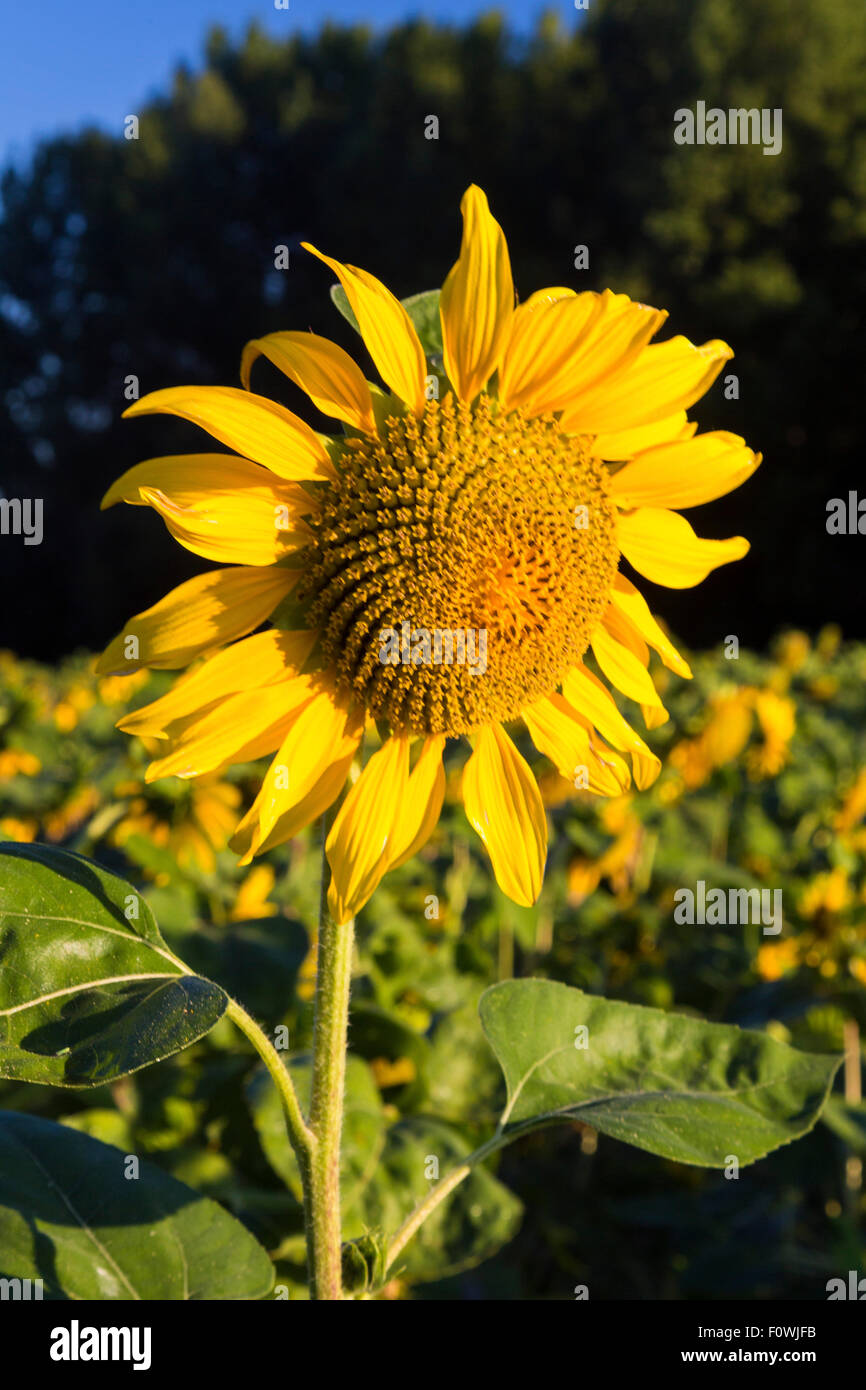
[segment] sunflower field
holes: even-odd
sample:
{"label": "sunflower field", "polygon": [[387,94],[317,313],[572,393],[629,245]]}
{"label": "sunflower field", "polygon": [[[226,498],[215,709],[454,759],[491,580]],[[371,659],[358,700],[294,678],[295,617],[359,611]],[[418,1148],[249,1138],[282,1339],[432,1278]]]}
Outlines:
{"label": "sunflower field", "polygon": [[[528,1135],[471,1178],[424,1228],[377,1295],[386,1298],[571,1298],[581,1286],[602,1298],[816,1298],[834,1273],[863,1262],[862,1154],[866,1149],[866,1110],[859,1093],[860,1030],[866,1026],[866,650],[827,627],[814,642],[795,630],[780,635],[770,656],[720,650],[693,658],[690,684],[656,673],[672,718],[648,737],[663,757],[663,772],[650,790],[603,801],[575,790],[550,767],[540,781],[553,832],[545,889],[535,908],[518,908],[496,888],[466,821],[450,767],[441,821],[422,853],[391,874],[358,920],[358,954],[352,1000],[343,1155],[344,1233],[364,1281],[370,1277],[364,1232],[398,1226],[426,1188],[425,1158],[466,1154],[489,1131],[502,1099],[502,1077],[477,1021],[478,1000],[492,984],[531,976],[622,1001],[757,1030],[812,1054],[846,1054],[850,1061],[811,1134],[743,1171],[737,1179],[635,1150],[578,1120]],[[115,731],[116,718],[165,691],[165,673],[99,678],[85,655],[49,668],[2,654],[1,838],[83,854],[141,891],[172,951],[236,995],[269,1030],[285,1029],[291,1055],[303,1056],[310,1040],[320,850],[311,831],[242,869],[226,842],[255,789],[261,768],[250,764],[190,785],[175,779],[145,784],[146,746]],[[257,1057],[224,1018],[204,1038],[161,1064],[83,1092],[0,1082],[1,1108],[54,1122],[135,1156],[227,1208],[271,1255],[284,1297],[306,1298],[300,1184],[282,1140],[279,1102]],[[783,926],[677,923],[676,893],[702,881],[717,888],[780,890]],[[149,1297],[170,1297],[171,1271],[164,1268]],[[79,1297],[98,1296],[80,1271]]]}

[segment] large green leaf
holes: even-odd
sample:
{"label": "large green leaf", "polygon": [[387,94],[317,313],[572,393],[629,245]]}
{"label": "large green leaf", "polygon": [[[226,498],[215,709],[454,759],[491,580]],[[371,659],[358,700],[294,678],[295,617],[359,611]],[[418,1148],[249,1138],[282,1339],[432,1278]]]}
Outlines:
{"label": "large green leaf", "polygon": [[[385,1122],[380,1094],[368,1065],[360,1057],[349,1055],[347,1059],[341,1154],[341,1199],[344,1210],[348,1209],[357,1199],[374,1172],[384,1141]],[[288,1142],[281,1100],[267,1071],[263,1067],[248,1082],[247,1093],[254,1122],[264,1153],[275,1172],[282,1178],[298,1201],[302,1200],[301,1178],[295,1153]],[[311,1062],[308,1053],[286,1058],[286,1066],[292,1078],[302,1109],[308,1112],[311,1092]]]}
{"label": "large green leaf", "polygon": [[145,1161],[139,1160],[138,1176],[128,1176],[132,1168],[124,1152],[57,1123],[14,1112],[0,1112],[0,1275],[7,1278],[43,1279],[45,1298],[84,1300],[254,1300],[267,1295],[274,1275],[268,1255],[247,1230],[224,1209]]}
{"label": "large green leaf", "polygon": [[52,847],[24,844],[0,845],[0,1077],[61,1086],[85,1086],[105,1083],[174,1054],[206,1034],[224,1013],[229,998],[217,984],[189,973],[172,957],[143,898],[127,883],[85,858]]}
{"label": "large green leaf", "polygon": [[584,1121],[605,1134],[667,1158],[696,1165],[722,1167],[732,1155],[743,1165],[806,1133],[816,1122],[841,1058],[800,1052],[762,1034],[649,1008],[598,998],[558,983],[541,980],[513,980],[491,986],[480,1002],[481,1023],[503,1069],[508,1089],[505,1133],[518,1133],[559,1119]]}

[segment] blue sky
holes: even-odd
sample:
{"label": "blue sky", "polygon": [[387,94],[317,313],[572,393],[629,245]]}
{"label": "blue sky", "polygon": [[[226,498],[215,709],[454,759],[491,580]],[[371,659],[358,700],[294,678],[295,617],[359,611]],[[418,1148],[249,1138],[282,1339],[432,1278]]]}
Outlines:
{"label": "blue sky", "polygon": [[543,8],[559,11],[570,28],[577,15],[573,0],[486,0],[486,4],[471,0],[289,0],[289,10],[276,10],[273,0],[35,0],[5,0],[1,7],[3,41],[0,53],[0,162],[27,155],[36,137],[93,123],[119,130],[124,116],[164,85],[177,61],[198,65],[207,26],[219,22],[233,35],[240,35],[254,18],[271,33],[315,32],[326,19],[381,28],[410,17],[422,16],[434,22],[463,23],[479,13],[496,7],[507,14],[511,27],[519,33],[528,33]]}

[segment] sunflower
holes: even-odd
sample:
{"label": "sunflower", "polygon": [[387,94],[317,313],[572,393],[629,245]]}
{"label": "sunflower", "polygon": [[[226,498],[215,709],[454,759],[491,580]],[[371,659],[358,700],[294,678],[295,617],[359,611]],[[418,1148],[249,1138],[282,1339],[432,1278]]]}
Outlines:
{"label": "sunflower", "polygon": [[[120,721],[119,728],[164,742],[146,777],[198,777],[275,752],[258,794],[230,842],[244,862],[294,836],[341,797],[367,726],[382,740],[341,802],[325,845],[331,870],[330,907],[337,924],[350,920],[389,869],[409,859],[430,836],[443,805],[445,740],[465,739],[471,749],[462,776],[462,800],[504,893],[526,906],[540,895],[547,848],[547,820],[534,774],[505,727],[523,723],[534,745],[573,785],[607,797],[650,785],[660,761],[621,713],[602,677],[640,707],[648,729],[668,719],[648,670],[650,648],[679,676],[692,674],[619,562],[653,582],[684,589],[749,550],[745,539],[701,540],[677,510],[714,500],[745,481],[761,461],[739,437],[720,430],[698,435],[685,411],[707,391],[732,351],[719,340],[696,346],[680,335],[651,345],[667,314],[620,294],[545,288],[516,304],[507,244],[482,191],[473,185],[464,194],[462,246],[439,297],[442,351],[428,358],[409,310],[374,275],[303,245],[337,276],[383,387],[371,384],[345,350],[313,332],[278,332],[247,343],[241,362],[242,389],[210,386],[159,389],[128,408],[127,417],[163,412],[194,422],[232,451],[152,459],[124,473],[102,502],[152,506],[183,547],[226,566],[192,578],[130,621],[98,661],[100,674],[195,666],[169,693]],[[293,412],[249,390],[250,370],[259,355],[268,359],[343,428],[338,438],[317,432]]]}

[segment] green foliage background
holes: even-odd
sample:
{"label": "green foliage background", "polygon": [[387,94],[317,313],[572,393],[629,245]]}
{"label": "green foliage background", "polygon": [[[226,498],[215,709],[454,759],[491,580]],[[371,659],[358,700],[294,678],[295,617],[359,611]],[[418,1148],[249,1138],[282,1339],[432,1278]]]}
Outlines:
{"label": "green foliage background", "polygon": [[[458,803],[455,760],[443,818],[425,852],[386,879],[359,919],[359,973],[354,984],[344,1178],[347,1237],[380,1223],[395,1228],[430,1153],[459,1155],[488,1137],[503,1103],[502,1077],[476,1018],[479,996],[496,980],[534,975],[600,995],[752,1028],[811,1052],[840,1053],[853,1023],[866,1029],[866,719],[866,649],[828,629],[815,645],[789,634],[768,658],[743,650],[736,661],[715,650],[695,658],[691,684],[658,672],[672,721],[647,736],[666,764],[654,789],[613,803],[578,794],[540,767],[552,822],[551,851],[544,891],[536,910],[520,910],[500,895]],[[643,1153],[578,1122],[531,1134],[506,1150],[425,1229],[387,1295],[427,1298],[569,1298],[584,1283],[593,1298],[824,1298],[826,1280],[864,1264],[864,1192],[851,1184],[852,1163],[866,1151],[866,1106],[845,1102],[841,1081],[816,1129],[730,1178]],[[158,673],[127,697],[128,681],[97,682],[81,658],[49,668],[3,656],[0,838],[33,839],[85,853],[141,887],[173,952],[235,994],[267,1029],[286,1024],[291,1050],[304,1053],[312,1027],[309,929],[316,917],[319,865],[314,831],[272,853],[256,890],[224,846],[228,830],[201,818],[181,781],[142,785],[145,750],[111,728],[122,708],[158,694],[170,678]],[[150,1162],[228,1207],[277,1258],[277,1280],[304,1297],[297,1173],[288,1165],[276,1095],[240,1034],[224,1019],[206,1037],[175,1057],[96,1090],[76,1092],[18,1082],[0,1082],[0,1108],[58,1120]],[[701,880],[712,886],[780,889],[785,919],[781,936],[763,935],[760,925],[684,925],[674,920],[675,892]],[[793,712],[794,727],[770,720],[770,738],[756,711],[756,692]],[[250,795],[261,770],[249,765],[214,785]],[[190,832],[209,823],[211,853]],[[739,739],[730,740],[734,708],[744,713]]]}

